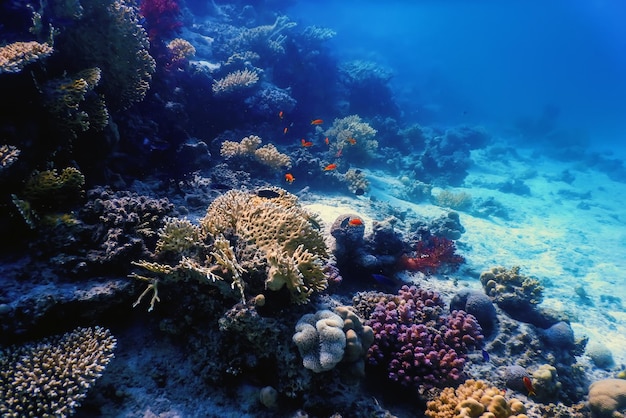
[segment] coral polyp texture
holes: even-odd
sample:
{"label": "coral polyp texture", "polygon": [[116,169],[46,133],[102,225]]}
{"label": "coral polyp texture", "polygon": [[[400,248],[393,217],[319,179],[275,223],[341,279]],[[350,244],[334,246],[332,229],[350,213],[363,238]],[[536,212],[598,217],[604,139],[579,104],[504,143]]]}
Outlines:
{"label": "coral polyp texture", "polygon": [[0,74],[5,73],[16,73],[21,72],[23,68],[32,63],[47,57],[51,55],[54,50],[52,46],[46,43],[41,43],[34,41],[26,42],[14,42],[0,47]]}
{"label": "coral polyp texture", "polygon": [[230,73],[220,79],[214,81],[212,88],[213,93],[217,96],[222,96],[247,90],[254,86],[259,81],[259,77],[256,71],[246,70],[238,70]]}
{"label": "coral polyp texture", "polygon": [[426,388],[441,387],[461,381],[468,352],[480,346],[483,339],[480,326],[474,316],[461,311],[453,311],[449,314],[444,314],[444,302],[438,293],[404,285],[396,295],[390,295],[377,303],[366,324],[373,329],[375,338],[369,352],[369,364],[385,368],[389,379],[408,386],[414,385]]}
{"label": "coral polyp texture", "polygon": [[259,147],[262,141],[261,138],[255,135],[251,135],[244,138],[239,142],[231,141],[224,141],[221,147],[220,154],[224,157],[228,159],[235,157],[241,157],[250,158],[274,170],[278,170],[291,167],[291,160],[288,155],[280,153],[273,144],[269,144]]}
{"label": "coral polyp texture", "polygon": [[302,358],[304,367],[317,373],[331,370],[338,363],[342,360],[346,346],[346,336],[343,330],[344,322],[340,316],[328,310],[322,310],[312,314],[304,314],[297,323],[295,328],[296,332],[293,336],[293,342],[297,345]]}
{"label": "coral polyp texture", "polygon": [[509,269],[501,266],[497,266],[481,273],[480,280],[487,294],[504,310],[534,306],[540,303],[542,299],[543,288],[537,279],[526,276],[520,273],[520,267],[516,266]]}
{"label": "coral polyp texture", "polygon": [[60,336],[49,337],[38,342],[5,348],[0,353],[0,414],[4,417],[63,417],[72,415],[85,397],[87,392],[104,370],[113,357],[113,351],[116,345],[116,340],[107,329],[100,327],[79,328]]}
{"label": "coral polyp texture", "polygon": [[444,389],[436,399],[428,402],[425,415],[430,418],[508,418],[528,418],[524,404],[520,401],[514,398],[507,400],[504,396],[504,391],[494,386],[489,386],[486,382],[479,380],[468,380],[456,389],[449,387]]}
{"label": "coral polyp texture", "polygon": [[[320,220],[314,215],[304,210],[297,202],[297,197],[279,188],[260,189],[255,193],[232,190],[214,200],[208,208],[205,216],[200,221],[200,234],[196,237],[197,229],[185,221],[175,224],[171,221],[161,230],[157,248],[178,249],[178,264],[172,265],[141,261],[137,265],[160,277],[152,278],[135,274],[131,276],[149,282],[149,286],[136,302],[137,305],[148,292],[153,291],[150,310],[158,299],[157,286],[159,282],[178,282],[193,278],[203,282],[215,284],[229,296],[233,294],[220,285],[226,280],[231,282],[230,288],[238,290],[243,300],[247,294],[257,295],[266,291],[278,291],[286,287],[293,303],[307,303],[313,293],[325,290],[328,284],[324,267],[328,260],[327,248],[320,230]],[[181,240],[179,230],[186,230],[191,232],[185,239]],[[195,251],[195,255],[185,255],[185,251],[192,247],[203,251]]]}

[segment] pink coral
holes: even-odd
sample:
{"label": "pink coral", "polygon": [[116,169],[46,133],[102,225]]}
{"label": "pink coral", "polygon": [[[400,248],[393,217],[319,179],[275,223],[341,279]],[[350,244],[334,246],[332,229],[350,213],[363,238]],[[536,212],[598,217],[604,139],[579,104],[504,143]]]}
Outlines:
{"label": "pink coral", "polygon": [[180,8],[178,4],[175,0],[143,0],[140,5],[140,13],[145,19],[145,26],[151,42],[161,42],[166,39],[170,38],[179,30],[182,25],[180,19]]}

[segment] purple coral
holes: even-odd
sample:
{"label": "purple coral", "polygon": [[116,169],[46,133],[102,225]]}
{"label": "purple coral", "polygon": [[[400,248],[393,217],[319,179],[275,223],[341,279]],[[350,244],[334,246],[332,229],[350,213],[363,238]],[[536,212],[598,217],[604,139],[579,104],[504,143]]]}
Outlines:
{"label": "purple coral", "polygon": [[460,381],[466,360],[466,354],[469,350],[479,347],[483,338],[480,326],[474,317],[460,310],[445,316],[443,300],[438,293],[404,285],[399,291],[398,295],[378,303],[366,324],[374,329],[375,340],[369,351],[369,362],[373,365],[386,367],[390,379],[405,385],[417,385],[426,388],[442,386]]}

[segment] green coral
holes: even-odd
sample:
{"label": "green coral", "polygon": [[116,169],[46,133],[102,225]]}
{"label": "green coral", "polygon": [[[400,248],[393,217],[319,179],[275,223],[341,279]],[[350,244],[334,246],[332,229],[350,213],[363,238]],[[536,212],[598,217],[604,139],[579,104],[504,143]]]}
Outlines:
{"label": "green coral", "polygon": [[503,266],[498,266],[481,273],[480,280],[487,294],[491,297],[499,304],[514,300],[527,302],[531,305],[537,305],[542,301],[543,295],[543,289],[538,280],[521,274],[519,266],[512,267],[509,271]]}

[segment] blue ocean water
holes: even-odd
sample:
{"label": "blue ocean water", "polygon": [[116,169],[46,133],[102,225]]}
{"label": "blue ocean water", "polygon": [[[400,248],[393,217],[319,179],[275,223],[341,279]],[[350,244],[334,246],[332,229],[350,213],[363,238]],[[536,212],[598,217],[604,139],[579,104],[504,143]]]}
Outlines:
{"label": "blue ocean water", "polygon": [[[338,55],[345,59],[368,59],[389,67],[394,74],[391,84],[407,118],[423,123],[480,123],[505,133],[526,121],[546,120],[551,129],[566,131],[572,142],[579,142],[597,150],[607,150],[624,157],[626,144],[626,41],[626,4],[617,0],[595,1],[576,0],[538,1],[424,1],[331,1],[299,2],[288,10],[304,22],[331,27],[338,32],[333,44]],[[546,140],[539,133],[534,140],[539,147]]]}

